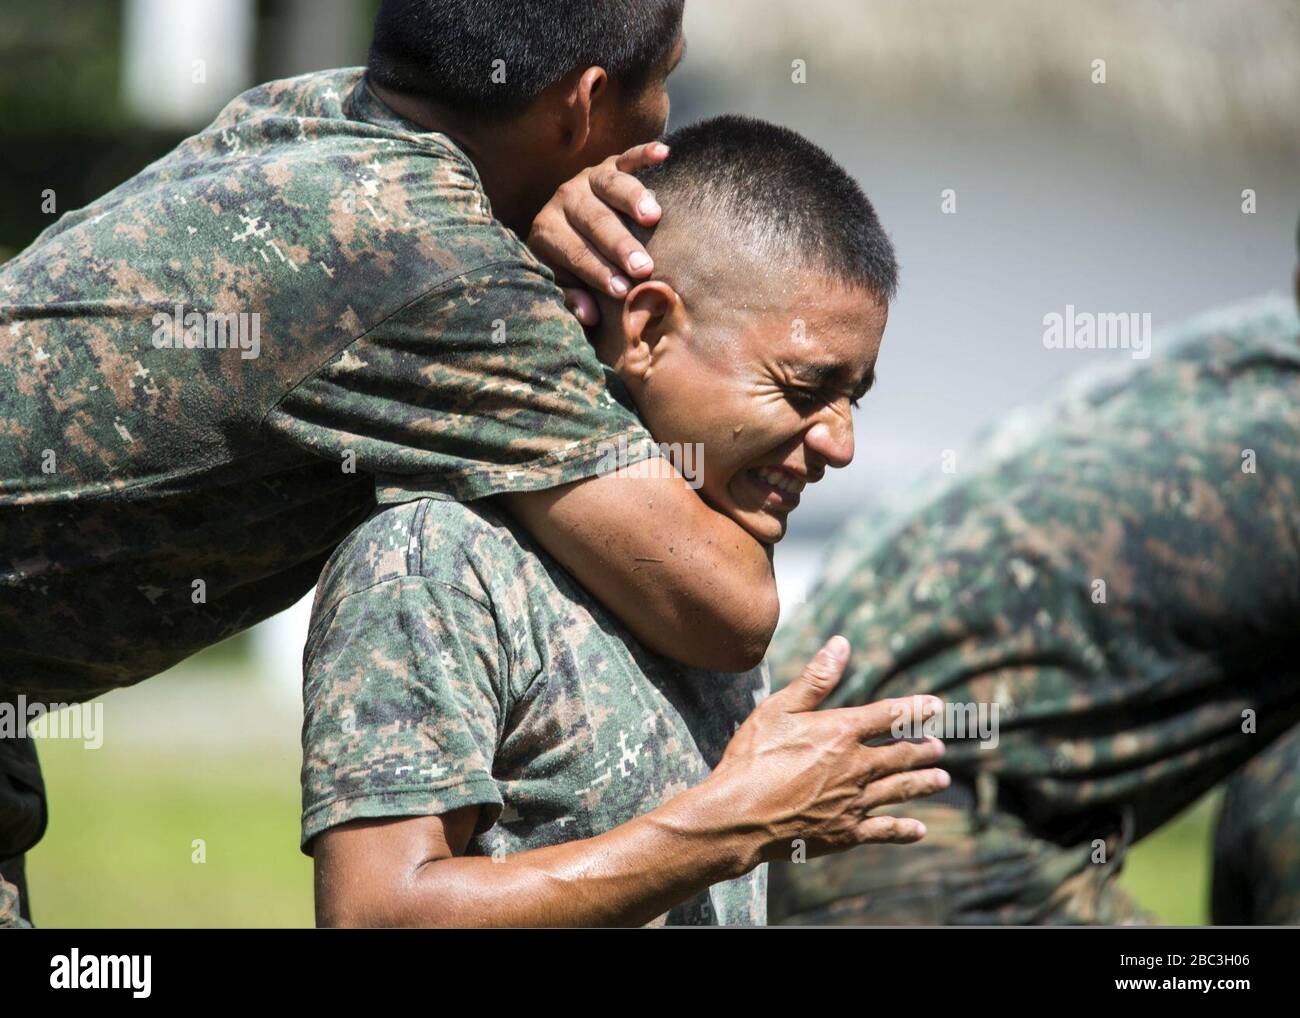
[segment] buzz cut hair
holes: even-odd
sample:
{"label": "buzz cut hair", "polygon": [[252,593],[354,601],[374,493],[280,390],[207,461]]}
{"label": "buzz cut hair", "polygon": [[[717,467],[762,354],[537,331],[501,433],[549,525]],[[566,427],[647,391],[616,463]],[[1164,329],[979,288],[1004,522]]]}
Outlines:
{"label": "buzz cut hair", "polygon": [[528,108],[544,91],[576,69],[600,65],[613,82],[635,93],[647,84],[654,70],[666,61],[681,31],[684,0],[382,0],[376,16],[367,67],[370,80],[393,91],[438,101],[457,111],[489,118],[507,118]]}
{"label": "buzz cut hair", "polygon": [[898,267],[893,247],[866,195],[854,179],[824,150],[795,131],[762,120],[726,114],[678,129],[663,139],[671,151],[666,161],[636,173],[639,179],[657,195],[666,219],[713,227],[765,261],[816,270],[866,290],[882,302],[892,301],[898,286]]}

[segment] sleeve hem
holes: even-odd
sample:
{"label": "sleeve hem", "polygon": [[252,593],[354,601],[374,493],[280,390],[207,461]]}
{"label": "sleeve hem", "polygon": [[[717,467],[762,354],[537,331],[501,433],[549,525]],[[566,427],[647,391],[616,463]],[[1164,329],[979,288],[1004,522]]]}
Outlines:
{"label": "sleeve hem", "polygon": [[335,826],[357,819],[428,816],[437,816],[465,806],[476,805],[485,807],[476,824],[474,834],[482,834],[495,824],[503,808],[503,800],[495,782],[487,773],[469,776],[453,785],[441,788],[425,785],[403,785],[381,791],[365,791],[343,796],[335,796],[313,805],[303,812],[299,850],[310,856],[309,844],[317,835]]}
{"label": "sleeve hem", "polygon": [[635,425],[611,434],[583,440],[558,451],[522,463],[454,473],[445,476],[429,475],[378,475],[376,479],[376,500],[384,504],[402,503],[424,497],[469,501],[505,493],[543,490],[601,475],[615,468],[633,464],[657,454],[657,449],[648,432],[641,426]]}

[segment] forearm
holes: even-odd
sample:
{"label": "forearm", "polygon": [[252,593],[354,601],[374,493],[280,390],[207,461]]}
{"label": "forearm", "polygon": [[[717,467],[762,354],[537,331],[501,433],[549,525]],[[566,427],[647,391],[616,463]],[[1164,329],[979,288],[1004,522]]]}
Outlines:
{"label": "forearm", "polygon": [[461,856],[431,860],[419,866],[391,905],[392,915],[373,917],[382,926],[628,926],[644,924],[715,883],[742,875],[759,862],[761,848],[755,831],[743,831],[725,819],[721,790],[706,781],[642,816],[595,837],[493,859]]}
{"label": "forearm", "polygon": [[636,464],[619,476],[607,476],[549,491],[505,496],[506,507],[565,568],[632,631],[633,635],[651,650],[691,666],[730,672],[748,670],[761,661],[776,625],[779,607],[770,546],[761,543],[734,521],[710,508],[677,476],[638,476]]}
{"label": "forearm", "polygon": [[658,549],[630,548],[603,561],[588,558],[574,575],[623,621],[638,640],[652,651],[695,667],[728,672],[744,671],[756,666],[766,653],[780,611],[770,550],[726,517],[704,507],[705,516],[695,528],[665,537]]}

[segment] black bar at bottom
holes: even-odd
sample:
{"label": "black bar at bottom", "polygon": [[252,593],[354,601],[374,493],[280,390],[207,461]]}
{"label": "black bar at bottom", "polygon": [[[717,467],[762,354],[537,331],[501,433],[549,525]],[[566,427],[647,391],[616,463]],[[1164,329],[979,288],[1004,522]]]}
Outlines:
{"label": "black bar at bottom", "polygon": [[689,991],[695,999],[773,991],[796,994],[810,1003],[844,998],[861,1006],[933,1002],[947,995],[976,1004],[980,995],[1012,994],[1026,1004],[1034,993],[1042,1006],[1122,998],[1207,999],[1224,1008],[1245,997],[1293,1000],[1300,974],[1300,928],[771,928],[764,930],[557,931],[71,930],[14,931],[0,940],[0,997],[8,1014],[21,1015],[20,1006],[72,999],[91,1006],[111,998],[128,1006],[235,1004],[283,999],[289,1003],[369,1004],[412,996],[434,1007],[448,989],[489,994],[497,1008],[532,1010],[556,993],[612,1004]]}

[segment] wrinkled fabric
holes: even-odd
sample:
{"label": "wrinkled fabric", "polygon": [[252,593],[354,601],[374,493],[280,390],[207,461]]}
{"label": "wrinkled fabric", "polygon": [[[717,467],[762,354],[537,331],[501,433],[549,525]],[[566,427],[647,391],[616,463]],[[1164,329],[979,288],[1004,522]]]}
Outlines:
{"label": "wrinkled fabric", "polygon": [[0,689],[71,703],[138,681],[289,606],[310,588],[329,553],[371,510],[378,484],[459,499],[553,486],[596,474],[611,442],[649,442],[636,417],[609,395],[601,366],[547,271],[492,214],[474,166],[447,138],[395,117],[365,86],[362,69],[344,69],[265,84],[234,99],[212,125],[83,210],[68,213],[0,270]]}

